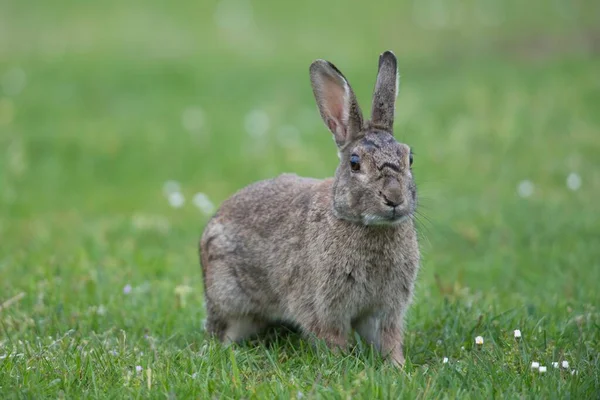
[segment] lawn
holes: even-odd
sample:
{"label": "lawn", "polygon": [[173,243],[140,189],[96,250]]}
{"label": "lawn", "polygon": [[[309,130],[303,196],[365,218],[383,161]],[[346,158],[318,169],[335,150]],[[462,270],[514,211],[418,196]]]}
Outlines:
{"label": "lawn", "polygon": [[[576,398],[600,398],[600,29],[600,5],[590,1],[481,1],[357,2],[213,0],[170,3],[155,1],[54,2],[9,0],[0,2],[0,397],[5,398]],[[364,110],[369,110],[379,53],[389,48],[396,53],[402,77],[395,124],[396,137],[414,148],[414,167],[420,198],[418,221],[423,258],[414,302],[407,319],[405,369],[397,370],[359,343],[350,353],[338,355],[279,329],[251,343],[225,348],[203,336],[203,291],[196,244],[213,208],[244,185],[285,172],[317,177],[332,176],[337,163],[335,144],[319,118],[310,87],[307,68],[316,57],[333,61],[348,77]],[[531,368],[534,361],[548,369]]]}

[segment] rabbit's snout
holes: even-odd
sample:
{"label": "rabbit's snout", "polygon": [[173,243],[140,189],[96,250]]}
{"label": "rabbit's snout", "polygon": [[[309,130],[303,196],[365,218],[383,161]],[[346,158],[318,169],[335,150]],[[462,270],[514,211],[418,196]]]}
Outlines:
{"label": "rabbit's snout", "polygon": [[385,205],[394,208],[402,206],[406,203],[405,197],[399,182],[395,179],[388,178],[385,182],[383,190],[379,193],[382,198]]}
{"label": "rabbit's snout", "polygon": [[396,208],[402,208],[406,205],[407,201],[406,194],[400,181],[397,177],[389,176],[383,181],[383,187],[380,188],[379,194],[382,199],[384,204],[389,207]]}

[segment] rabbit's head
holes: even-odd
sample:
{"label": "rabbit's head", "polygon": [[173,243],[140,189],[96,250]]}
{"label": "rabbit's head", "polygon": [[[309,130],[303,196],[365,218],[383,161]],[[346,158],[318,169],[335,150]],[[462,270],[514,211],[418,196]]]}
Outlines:
{"label": "rabbit's head", "polygon": [[412,156],[410,146],[396,141],[393,135],[393,126],[395,103],[398,90],[398,75],[396,58],[392,52],[387,51],[379,57],[379,67],[372,104],[371,121],[363,121],[363,116],[352,89],[342,73],[332,64],[323,60],[316,60],[310,67],[311,84],[321,116],[333,135],[339,150],[340,163],[336,171],[333,189],[333,206],[336,217],[367,225],[391,225],[400,223],[412,215],[416,207],[416,187],[411,172]]}

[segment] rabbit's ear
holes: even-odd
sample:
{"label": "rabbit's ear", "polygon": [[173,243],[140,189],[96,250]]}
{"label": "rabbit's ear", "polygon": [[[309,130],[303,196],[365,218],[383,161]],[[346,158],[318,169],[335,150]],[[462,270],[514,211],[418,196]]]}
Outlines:
{"label": "rabbit's ear", "polygon": [[396,98],[398,93],[399,77],[397,66],[397,60],[394,54],[389,50],[380,55],[378,73],[373,98],[371,118],[374,125],[383,128],[391,133],[393,129],[395,106]]}
{"label": "rabbit's ear", "polygon": [[330,129],[339,148],[343,148],[348,143],[358,138],[361,133],[363,123],[362,114],[352,89],[342,73],[331,63],[324,60],[315,60],[310,67],[310,76],[313,92],[321,115],[326,125]]}

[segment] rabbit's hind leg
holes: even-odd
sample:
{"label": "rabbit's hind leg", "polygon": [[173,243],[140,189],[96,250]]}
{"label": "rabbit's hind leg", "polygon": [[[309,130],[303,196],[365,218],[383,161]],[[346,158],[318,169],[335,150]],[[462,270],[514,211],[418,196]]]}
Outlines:
{"label": "rabbit's hind leg", "polygon": [[230,318],[227,320],[227,324],[222,341],[226,344],[238,342],[258,334],[264,330],[267,326],[267,322],[250,316],[239,316]]}
{"label": "rabbit's hind leg", "polygon": [[220,341],[226,344],[234,342],[239,342],[261,332],[268,326],[267,322],[257,317],[245,315],[231,316],[226,317],[222,315],[207,303],[207,315],[205,327],[206,333],[217,338]]}
{"label": "rabbit's hind leg", "polygon": [[210,301],[206,298],[206,305],[207,315],[204,327],[205,331],[208,335],[216,338],[220,341],[223,341],[227,327],[227,320],[221,316],[215,311],[211,305]]}

